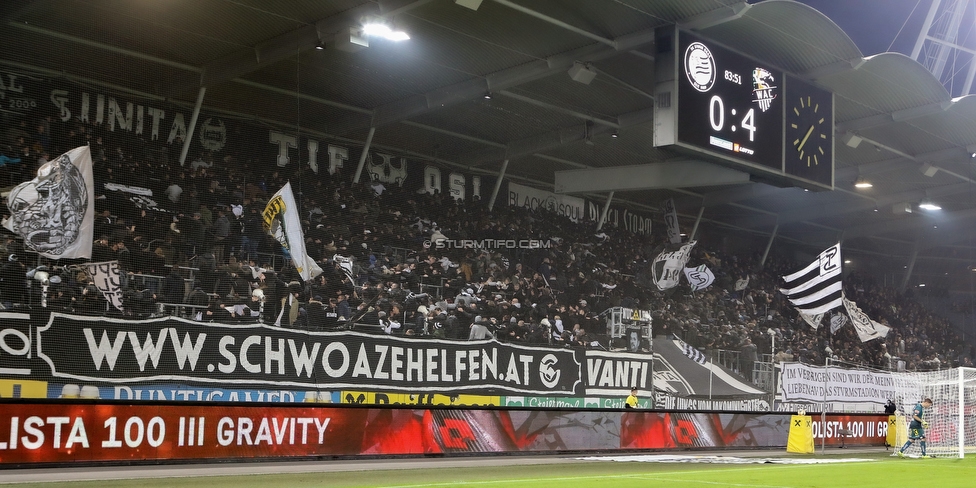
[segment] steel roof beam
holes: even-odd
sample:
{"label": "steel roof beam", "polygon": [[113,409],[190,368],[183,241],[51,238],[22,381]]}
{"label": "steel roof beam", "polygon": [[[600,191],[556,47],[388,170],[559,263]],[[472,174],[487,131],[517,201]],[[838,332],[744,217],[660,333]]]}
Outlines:
{"label": "steel roof beam", "polygon": [[653,43],[655,39],[655,28],[640,31],[613,39],[616,48],[600,44],[593,44],[543,59],[508,68],[485,76],[467,80],[437,89],[429,92],[408,97],[375,107],[373,126],[383,126],[421,115],[439,108],[480,97],[490,91],[500,91],[532,81],[565,72],[576,62],[595,62],[641,46]]}
{"label": "steel roof beam", "polygon": [[509,159],[516,159],[556,148],[571,143],[585,140],[587,137],[609,133],[617,127],[622,128],[637,125],[653,120],[653,109],[646,109],[619,115],[617,122],[596,126],[589,126],[581,124],[513,141],[502,147],[492,147],[464,154],[459,159],[473,166]]}
{"label": "steel roof beam", "polygon": [[292,56],[301,51],[312,49],[326,41],[331,41],[333,35],[360,22],[363,17],[370,16],[382,17],[395,15],[426,4],[431,0],[390,0],[378,3],[370,2],[340,13],[336,15],[285,33],[261,43],[251,48],[242,49],[204,65],[201,77],[201,86],[211,86],[226,82]]}
{"label": "steel roof beam", "polygon": [[572,25],[560,20],[537,11],[528,8],[508,0],[494,0],[494,2],[561,28],[615,48],[616,48],[616,41],[590,32]]}
{"label": "steel roof beam", "polygon": [[856,70],[866,63],[867,59],[862,57],[838,61],[809,70],[801,74],[802,78],[814,81],[824,77],[852,70]]}
{"label": "steel roof beam", "polygon": [[753,6],[745,2],[740,2],[732,5],[696,15],[678,23],[680,26],[687,29],[700,30],[719,25],[734,20],[741,18]]}
{"label": "steel roof beam", "polygon": [[555,173],[555,192],[575,194],[586,192],[625,191],[714,186],[741,183],[749,181],[749,174],[702,161],[693,160],[671,162],[561,171]]}
{"label": "steel roof beam", "polygon": [[[887,221],[864,225],[848,230],[845,234],[845,240],[861,237],[870,237],[876,235],[880,235],[913,230],[923,225],[927,226],[933,224],[931,220],[910,216],[896,222]],[[949,214],[939,222],[943,224],[950,223],[957,221],[971,219],[976,216],[976,209],[970,209]]]}
{"label": "steel roof beam", "polygon": [[942,102],[936,102],[920,106],[877,115],[869,116],[838,123],[835,128],[838,133],[853,131],[865,130],[899,122],[905,122],[910,120],[943,112],[949,109],[953,103],[952,101],[944,101]]}
{"label": "steel roof beam", "polygon": [[542,101],[506,90],[497,93],[510,98],[543,108],[554,111],[599,124],[614,128],[619,128],[620,126],[618,122],[606,119],[567,108],[554,104]]}
{"label": "steel roof beam", "polygon": [[6,2],[0,3],[0,23],[6,23],[7,21],[14,20],[34,11],[51,3],[51,0],[23,0],[20,2]]}
{"label": "steel roof beam", "polygon": [[[837,169],[835,173],[835,180],[852,180],[861,175],[876,174],[905,169],[919,166],[919,162],[932,163],[951,160],[956,158],[968,160],[971,158],[964,148],[953,147],[947,149],[916,155],[911,158],[899,157],[853,166]],[[873,142],[866,142],[872,145]]]}
{"label": "steel roof beam", "polygon": [[926,198],[938,198],[972,191],[975,187],[969,183],[958,183],[925,190],[915,190],[894,194],[885,195],[872,201],[860,202],[834,202],[817,205],[804,205],[804,209],[794,212],[780,214],[779,223],[786,224],[800,222],[864,211],[869,211],[901,202],[916,202]]}
{"label": "steel roof beam", "polygon": [[758,198],[763,198],[772,195],[786,192],[791,190],[788,188],[782,188],[760,183],[752,183],[727,189],[706,193],[703,196],[702,205],[706,207],[712,207],[725,204],[729,204],[740,201]]}

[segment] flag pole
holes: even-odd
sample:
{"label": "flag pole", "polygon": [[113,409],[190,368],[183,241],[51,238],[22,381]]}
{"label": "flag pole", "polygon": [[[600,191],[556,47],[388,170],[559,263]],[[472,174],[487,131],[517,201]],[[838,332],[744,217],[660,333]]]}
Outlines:
{"label": "flag pole", "polygon": [[829,356],[825,359],[824,391],[824,400],[821,409],[821,455],[825,454],[826,424],[827,394],[827,386],[829,382],[829,367],[830,359]]}
{"label": "flag pole", "polygon": [[711,356],[709,356],[709,400],[711,401],[712,400],[713,382],[713,360]]}

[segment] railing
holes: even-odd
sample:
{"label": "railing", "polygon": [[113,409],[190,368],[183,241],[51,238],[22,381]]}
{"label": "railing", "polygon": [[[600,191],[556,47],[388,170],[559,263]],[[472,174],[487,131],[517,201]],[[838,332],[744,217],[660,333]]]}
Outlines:
{"label": "railing", "polygon": [[444,299],[444,290],[446,287],[446,282],[449,281],[445,278],[441,278],[439,284],[419,282],[419,289],[418,293],[426,293],[435,298],[440,299]]}
{"label": "railing", "polygon": [[161,315],[169,315],[193,320],[198,312],[201,312],[209,308],[209,306],[203,305],[193,305],[181,303],[166,303],[160,302],[156,304]]}
{"label": "railing", "polygon": [[162,285],[165,280],[165,277],[145,274],[130,274],[128,275],[130,282],[143,286],[152,293],[157,294],[163,287]]}
{"label": "railing", "polygon": [[393,247],[389,247],[390,253],[397,262],[402,263],[407,259],[409,255],[413,254],[417,254],[417,250],[407,248]]}
{"label": "railing", "polygon": [[[768,392],[776,393],[776,376],[775,365],[769,357],[769,360],[758,361],[754,363],[752,374],[752,383],[761,389]],[[770,355],[763,355],[766,360]]]}
{"label": "railing", "polygon": [[[714,350],[714,355],[713,360],[718,364],[737,373],[741,374],[742,370],[740,360],[740,351],[724,350],[720,349],[718,350]],[[750,380],[752,378],[746,378]]]}

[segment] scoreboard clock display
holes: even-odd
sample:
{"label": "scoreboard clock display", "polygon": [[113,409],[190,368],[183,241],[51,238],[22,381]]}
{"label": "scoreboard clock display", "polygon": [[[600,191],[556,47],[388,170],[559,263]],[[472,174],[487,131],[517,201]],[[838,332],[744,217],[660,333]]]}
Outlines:
{"label": "scoreboard clock display", "polygon": [[678,29],[674,51],[676,68],[675,79],[677,98],[675,122],[676,134],[660,138],[660,145],[674,144],[698,154],[744,169],[752,174],[765,177],[777,184],[783,182],[816,189],[833,189],[834,111],[833,94],[765,63],[733,51],[716,42]]}
{"label": "scoreboard clock display", "polygon": [[826,185],[831,185],[833,177],[833,149],[834,139],[833,98],[832,93],[804,82],[790,75],[786,80],[787,88],[785,102],[785,139],[784,170],[787,174]]}
{"label": "scoreboard clock display", "polygon": [[782,168],[783,134],[783,72],[722,47],[718,44],[681,31],[678,46],[678,142],[726,158],[732,158],[780,172]]}

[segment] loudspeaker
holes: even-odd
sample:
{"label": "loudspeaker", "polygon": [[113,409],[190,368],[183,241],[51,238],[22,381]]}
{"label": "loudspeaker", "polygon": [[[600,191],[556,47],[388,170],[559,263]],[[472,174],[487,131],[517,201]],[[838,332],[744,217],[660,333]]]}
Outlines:
{"label": "loudspeaker", "polygon": [[357,29],[350,27],[347,31],[343,31],[335,35],[335,45],[336,49],[347,52],[357,52],[368,47],[369,46],[368,39]]}
{"label": "loudspeaker", "polygon": [[575,81],[588,85],[595,78],[597,73],[582,63],[576,62],[568,71],[569,76]]}
{"label": "loudspeaker", "polygon": [[849,132],[842,135],[841,140],[847,145],[852,148],[857,148],[863,139],[855,134]]}

